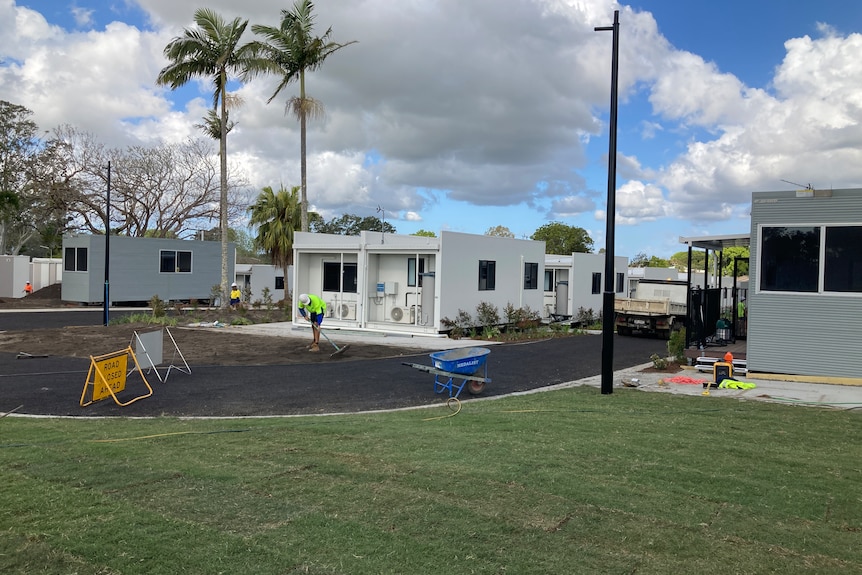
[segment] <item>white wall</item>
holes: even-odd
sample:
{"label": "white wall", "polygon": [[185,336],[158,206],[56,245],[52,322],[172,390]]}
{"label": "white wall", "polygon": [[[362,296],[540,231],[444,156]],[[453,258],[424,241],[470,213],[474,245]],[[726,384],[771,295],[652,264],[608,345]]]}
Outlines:
{"label": "white wall", "polygon": [[[456,318],[459,308],[469,312],[475,317],[476,307],[481,301],[496,305],[503,320],[506,304],[540,310],[543,300],[544,242],[445,232],[438,238],[364,232],[359,236],[339,236],[296,232],[294,240],[295,286],[293,306],[298,294],[303,292],[320,294],[328,303],[356,305],[356,319],[351,323],[360,327],[427,333],[437,333],[441,328],[439,320],[444,317]],[[340,261],[343,256],[344,262],[357,262],[357,294],[323,292],[323,261],[328,260]],[[433,317],[427,318],[418,308],[422,300],[422,288],[408,285],[408,262],[410,258],[425,259],[424,273],[434,272]],[[495,290],[478,290],[479,260],[496,261]],[[536,263],[538,268],[537,289],[524,290],[524,266],[526,262]],[[389,284],[391,293],[377,294],[377,283]]]}
{"label": "white wall", "polygon": [[[537,311],[542,309],[544,295],[543,286],[545,259],[545,243],[536,241],[465,234],[444,231],[441,235],[441,259],[440,272],[436,280],[439,291],[439,317],[453,319],[457,317],[460,310],[468,311],[475,319],[477,304],[484,302],[497,306],[501,319],[505,319],[504,308],[510,303],[516,308],[528,307]],[[496,267],[495,290],[479,290],[479,260],[494,260]],[[538,263],[538,288],[531,290],[524,289],[524,263]]]}
{"label": "white wall", "polygon": [[[565,304],[565,315],[577,316],[578,310],[582,307],[586,310],[592,309],[596,317],[603,309],[604,272],[605,262],[604,254],[574,253],[570,256],[550,255],[546,256],[546,263],[547,269],[554,269],[556,273],[556,282],[568,281],[567,300]],[[615,256],[614,289],[617,290],[616,275],[621,273],[625,275],[623,291],[615,294],[619,296],[626,296],[628,285],[628,259],[623,256]],[[551,286],[551,290],[545,292],[543,316],[547,317],[549,313],[555,313],[556,307],[556,286]],[[593,273],[601,274],[601,289],[599,294],[592,293],[593,279]]]}
{"label": "white wall", "polygon": [[30,257],[23,255],[13,256],[9,255],[0,256],[0,297],[13,298],[17,298],[24,297],[23,289],[27,281],[31,281],[30,274]]}
{"label": "white wall", "polygon": [[30,280],[33,286],[33,290],[35,291],[62,281],[62,276],[63,262],[62,258],[34,258],[31,262]]}
{"label": "white wall", "polygon": [[244,286],[248,285],[251,289],[251,304],[258,300],[263,302],[263,289],[268,287],[273,303],[283,300],[286,296],[285,291],[290,291],[290,281],[293,276],[291,266],[288,267],[288,271],[284,283],[285,289],[276,289],[276,278],[285,275],[283,269],[270,264],[237,264],[235,272],[237,285],[244,291]]}

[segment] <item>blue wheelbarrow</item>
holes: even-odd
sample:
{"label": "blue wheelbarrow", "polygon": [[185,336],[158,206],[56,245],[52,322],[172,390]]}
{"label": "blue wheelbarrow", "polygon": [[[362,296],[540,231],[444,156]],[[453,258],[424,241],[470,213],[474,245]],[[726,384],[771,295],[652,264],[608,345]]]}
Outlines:
{"label": "blue wheelbarrow", "polygon": [[472,395],[479,395],[491,381],[487,373],[487,358],[490,352],[489,348],[476,347],[462,348],[431,353],[432,366],[406,362],[402,364],[434,375],[434,392],[439,393],[448,392],[449,397],[457,397],[464,388]]}

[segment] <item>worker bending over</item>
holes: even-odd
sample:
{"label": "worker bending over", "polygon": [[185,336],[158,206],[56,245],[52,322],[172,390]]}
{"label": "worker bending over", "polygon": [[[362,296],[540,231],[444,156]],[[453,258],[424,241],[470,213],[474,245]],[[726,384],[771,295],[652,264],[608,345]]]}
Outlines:
{"label": "worker bending over", "polygon": [[319,348],[320,326],[321,326],[326,308],[326,303],[318,296],[306,294],[300,294],[299,299],[298,307],[300,314],[312,324],[313,337],[313,341],[308,351],[318,352]]}

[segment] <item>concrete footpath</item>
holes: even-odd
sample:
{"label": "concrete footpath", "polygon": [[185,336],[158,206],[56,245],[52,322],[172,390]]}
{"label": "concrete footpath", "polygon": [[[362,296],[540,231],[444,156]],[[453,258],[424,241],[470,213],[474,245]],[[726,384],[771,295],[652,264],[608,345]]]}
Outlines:
{"label": "concrete footpath", "polygon": [[[615,372],[614,388],[635,388],[642,391],[701,396],[706,399],[710,397],[720,397],[773,402],[778,403],[841,409],[854,409],[862,411],[862,385],[856,382],[844,384],[832,383],[817,383],[805,381],[789,381],[782,379],[795,377],[770,374],[755,374],[752,378],[740,376],[735,380],[755,384],[753,389],[742,389],[710,388],[707,396],[702,382],[712,381],[712,375],[688,368],[676,374],[646,373],[640,371],[653,365],[646,364]],[[575,382],[574,385],[585,385],[601,387],[601,376],[594,376]],[[680,383],[687,380],[699,381],[697,383]]]}

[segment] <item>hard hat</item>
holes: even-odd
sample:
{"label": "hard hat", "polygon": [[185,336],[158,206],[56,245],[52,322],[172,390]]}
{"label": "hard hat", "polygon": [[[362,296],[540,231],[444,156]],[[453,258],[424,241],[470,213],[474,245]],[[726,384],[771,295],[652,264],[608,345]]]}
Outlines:
{"label": "hard hat", "polygon": [[305,305],[309,305],[311,301],[309,295],[307,294],[300,294],[299,299],[300,302]]}

